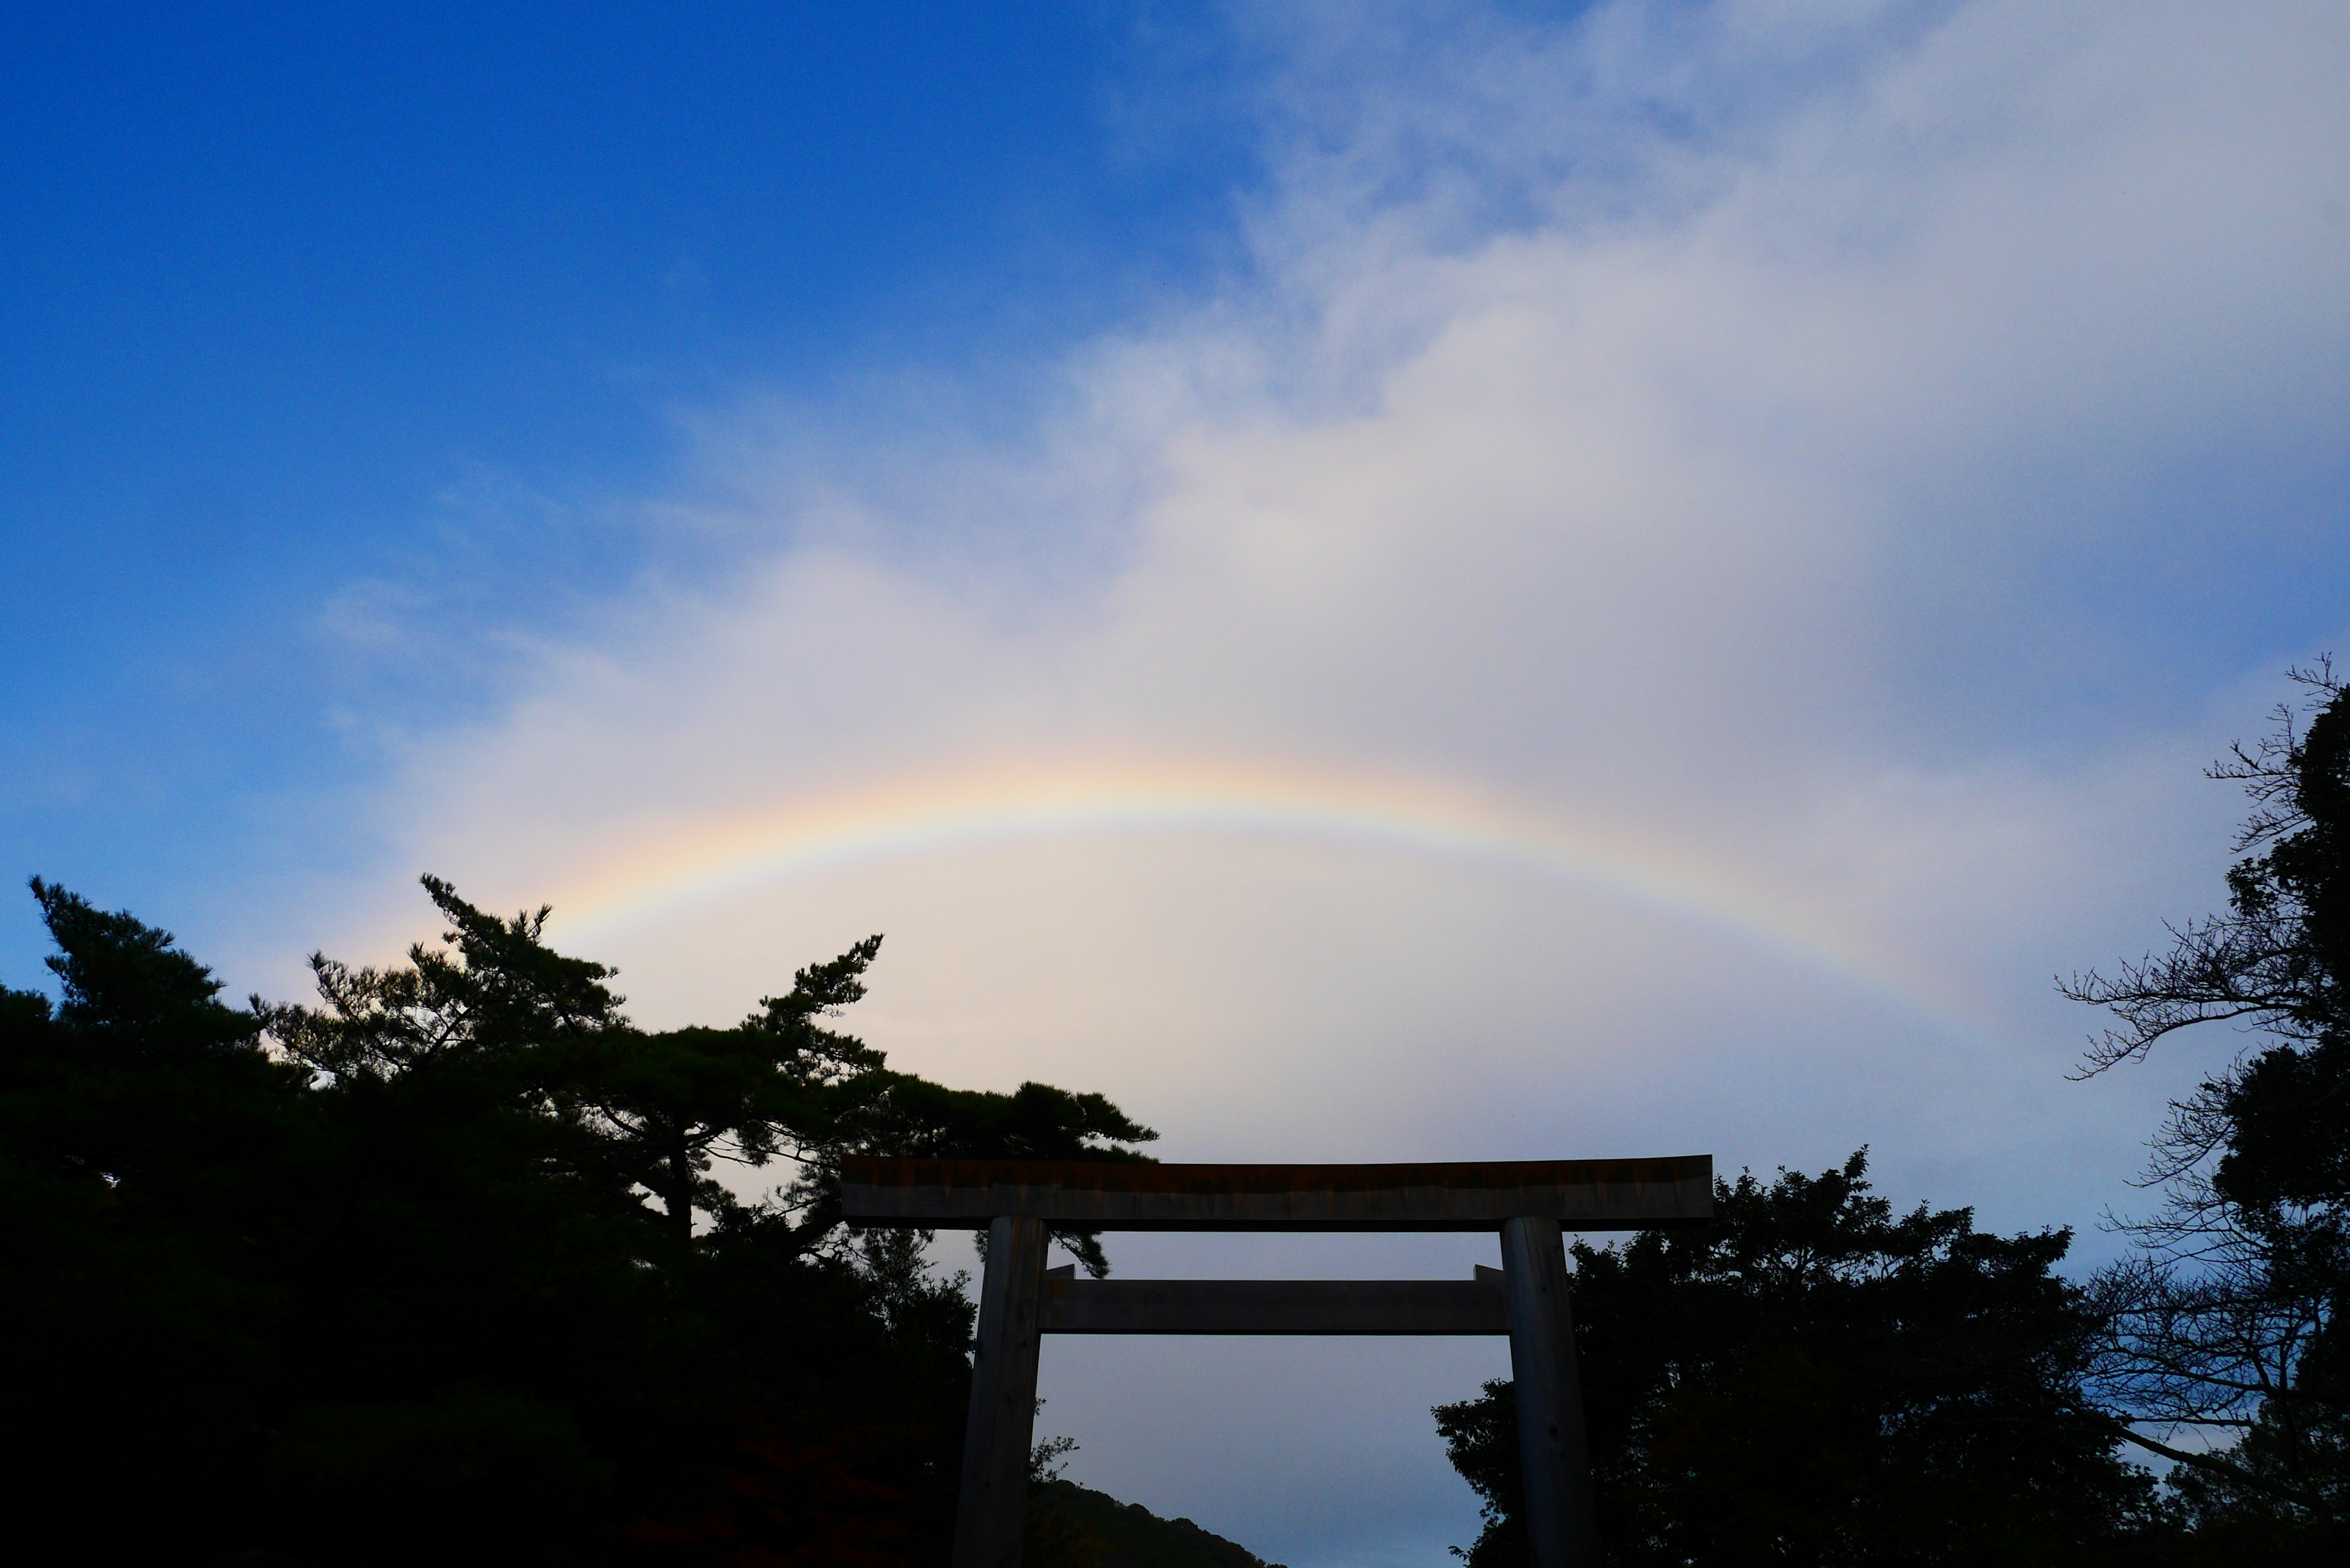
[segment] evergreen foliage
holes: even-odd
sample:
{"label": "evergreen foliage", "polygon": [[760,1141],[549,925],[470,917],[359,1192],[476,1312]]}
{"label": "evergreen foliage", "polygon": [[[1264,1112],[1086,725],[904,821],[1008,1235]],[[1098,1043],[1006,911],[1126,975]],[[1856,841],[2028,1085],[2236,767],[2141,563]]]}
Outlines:
{"label": "evergreen foliage", "polygon": [[2148,1182],[2164,1195],[2154,1215],[2116,1225],[2136,1248],[2095,1282],[2109,1331],[2099,1370],[2101,1387],[2142,1445],[2178,1461],[2178,1486],[2206,1537],[2247,1558],[2336,1563],[2350,1551],[2350,691],[2324,665],[2295,674],[2310,693],[2306,710],[2279,709],[2272,732],[2253,747],[2236,746],[2211,776],[2241,783],[2255,804],[2237,840],[2226,912],[2173,928],[2170,950],[2064,984],[2067,995],[2110,1009],[2118,1022],[2090,1050],[2088,1075],[2141,1058],[2174,1033],[2229,1021],[2253,1039],[2177,1104],[2157,1137]]}
{"label": "evergreen foliage", "polygon": [[1187,1518],[1162,1519],[1144,1508],[1055,1477],[1033,1488],[1023,1568],[1275,1568],[1236,1543],[1206,1530]]}
{"label": "evergreen foliage", "polygon": [[[317,1565],[420,1562],[900,1564],[941,1561],[951,1521],[972,1326],[961,1283],[925,1268],[919,1233],[852,1240],[837,1225],[836,1164],[851,1151],[1130,1159],[1152,1134],[1101,1098],[1029,1084],[1012,1096],[954,1091],[899,1073],[831,1021],[859,996],[879,938],[809,969],[733,1029],[635,1030],[604,966],[556,953],[544,942],[545,911],[498,919],[427,879],[449,934],[385,971],[316,959],[317,1005],[224,1004],[219,982],[165,933],[36,880],[61,998],[0,991],[0,1482],[17,1562],[203,1561],[217,1552],[277,1552]],[[785,1159],[795,1178],[775,1200],[746,1204],[713,1172]]]}
{"label": "evergreen foliage", "polygon": [[[2089,1563],[2158,1557],[2174,1536],[2147,1475],[2117,1460],[2113,1424],[2082,1397],[2097,1323],[2082,1293],[2053,1272],[2070,1240],[2062,1231],[2003,1237],[1976,1231],[1967,1209],[1897,1213],[1867,1187],[1864,1153],[1835,1170],[1717,1182],[1717,1220],[1704,1230],[1648,1231],[1606,1249],[1575,1246],[1574,1313],[1604,1545],[1617,1564]],[[1487,1525],[1466,1556],[1471,1568],[1511,1568],[1526,1562],[1512,1386],[1495,1380],[1477,1397],[1434,1412],[1454,1464],[1482,1499]]]}

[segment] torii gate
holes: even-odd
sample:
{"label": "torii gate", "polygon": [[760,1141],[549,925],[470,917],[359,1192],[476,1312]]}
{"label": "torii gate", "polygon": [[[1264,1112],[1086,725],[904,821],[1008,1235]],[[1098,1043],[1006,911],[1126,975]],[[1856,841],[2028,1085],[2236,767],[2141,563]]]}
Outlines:
{"label": "torii gate", "polygon": [[[1589,1470],[1563,1241],[1565,1231],[1632,1230],[1701,1222],[1712,1217],[1711,1156],[1648,1159],[1359,1165],[1186,1165],[846,1158],[841,1168],[844,1215],[851,1224],[989,1231],[952,1568],[1020,1568],[1040,1345],[1043,1334],[1508,1334],[1518,1405],[1527,1526],[1534,1568],[1584,1568],[1597,1562]],[[1050,1231],[1078,1230],[1261,1231],[1499,1231],[1504,1268],[1464,1281],[1097,1281],[1076,1279],[1074,1266],[1045,1270]]]}

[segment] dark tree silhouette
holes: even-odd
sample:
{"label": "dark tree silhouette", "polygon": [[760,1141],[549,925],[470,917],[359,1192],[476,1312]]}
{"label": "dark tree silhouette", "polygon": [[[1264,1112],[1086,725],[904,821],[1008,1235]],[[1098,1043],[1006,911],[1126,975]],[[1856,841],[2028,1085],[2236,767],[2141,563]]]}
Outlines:
{"label": "dark tree silhouette", "polygon": [[[2180,1461],[2180,1489],[2211,1536],[2274,1560],[2337,1561],[2350,1547],[2350,1357],[2343,1313],[2350,1302],[2350,693],[2324,663],[2294,675],[2310,694],[2304,709],[2279,708],[2272,734],[2214,765],[2211,777],[2241,783],[2254,805],[2237,839],[2226,912],[2171,928],[2170,950],[2122,966],[2111,979],[2092,972],[2062,983],[2065,995],[2111,1010],[2118,1022],[2091,1044],[2083,1076],[2141,1058],[2168,1036],[2201,1024],[2232,1022],[2251,1042],[2178,1103],[2155,1139],[2147,1182],[2164,1195],[2152,1217],[2116,1222],[2135,1251],[2095,1282],[2109,1329],[2099,1382],[2141,1443]],[[2174,1440],[2180,1428],[2202,1431],[2203,1440]]]}
{"label": "dark tree silhouette", "polygon": [[[448,935],[381,971],[316,958],[317,1004],[226,1006],[218,981],[161,931],[36,881],[61,997],[0,990],[0,1471],[13,1558],[29,1562],[198,1561],[225,1550],[283,1552],[310,1564],[444,1562],[918,1563],[943,1558],[968,1382],[969,1303],[924,1263],[920,1235],[861,1242],[841,1231],[830,1182],[841,1155],[863,1150],[1131,1158],[1152,1134],[1101,1098],[1029,1084],[1012,1096],[951,1091],[900,1073],[831,1021],[860,997],[879,938],[798,974],[735,1028],[643,1033],[628,1023],[608,968],[548,948],[543,910],[499,919],[426,879]],[[752,1202],[715,1178],[723,1164],[788,1166],[785,1190]]]}
{"label": "dark tree silhouette", "polygon": [[[2147,1475],[2118,1460],[2115,1426],[2082,1397],[2096,1323],[2080,1291],[2054,1272],[2069,1242],[2063,1231],[2003,1237],[1975,1231],[1970,1210],[1896,1211],[1869,1189],[1859,1153],[1839,1169],[1717,1183],[1717,1220],[1704,1231],[1647,1231],[1620,1245],[1575,1248],[1574,1302],[1604,1545],[1617,1564],[2142,1563],[2170,1537]],[[1510,1384],[1498,1380],[1477,1398],[1435,1411],[1452,1461],[1483,1500],[1487,1527],[1466,1556],[1472,1568],[1513,1568],[1527,1560],[1518,1513],[1517,1444]]]}

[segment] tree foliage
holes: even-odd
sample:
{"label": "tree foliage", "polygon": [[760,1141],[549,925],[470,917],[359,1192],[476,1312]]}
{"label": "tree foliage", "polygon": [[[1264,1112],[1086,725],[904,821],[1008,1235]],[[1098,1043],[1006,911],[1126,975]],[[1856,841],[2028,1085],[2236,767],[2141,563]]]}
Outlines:
{"label": "tree foliage", "polygon": [[2171,928],[2168,951],[2064,983],[2066,995],[2111,1010],[2117,1022],[2091,1045],[2085,1075],[2143,1058],[2166,1038],[2200,1024],[2232,1022],[2251,1041],[2178,1103],[2156,1137],[2147,1182],[2164,1194],[2153,1216],[2116,1223],[2135,1250],[2096,1282],[2109,1329],[2100,1384],[2145,1444],[2180,1461],[2179,1489],[2211,1532],[2274,1560],[2336,1561],[2350,1545],[2350,691],[2324,665],[2295,674],[2309,694],[2304,709],[2280,708],[2272,732],[2252,747],[2236,746],[2210,774],[2242,784],[2254,805],[2237,838],[2225,912]]}
{"label": "tree foliage", "polygon": [[[2097,1323],[2081,1292],[2054,1272],[2070,1240],[2063,1231],[2003,1237],[1976,1231],[1969,1210],[1897,1211],[1868,1188],[1863,1153],[1835,1170],[1718,1182],[1715,1222],[1701,1231],[1653,1231],[1610,1247],[1575,1246],[1573,1303],[1603,1542],[1617,1564],[2079,1563],[2141,1557],[2168,1535],[2149,1477],[2118,1460],[2114,1426],[2082,1397]],[[1511,1568],[1525,1561],[1513,1388],[1497,1380],[1477,1398],[1435,1411],[1452,1461],[1483,1500],[1487,1527],[1465,1555],[1472,1568]]]}
{"label": "tree foliage", "polygon": [[[1152,1134],[1101,1098],[1029,1084],[1010,1096],[951,1090],[898,1072],[834,1021],[860,997],[879,938],[812,967],[733,1029],[637,1030],[603,965],[557,953],[544,941],[546,911],[496,918],[427,878],[448,935],[381,971],[315,958],[316,1004],[228,1006],[214,978],[161,931],[36,880],[59,996],[0,990],[0,1465],[19,1561],[197,1560],[224,1549],[286,1551],[310,1563],[501,1561],[902,1564],[942,1555],[967,1388],[970,1310],[960,1285],[926,1267],[919,1233],[852,1239],[837,1224],[837,1162],[854,1151],[1132,1159]],[[790,1177],[769,1199],[746,1201],[721,1173],[775,1164]]]}

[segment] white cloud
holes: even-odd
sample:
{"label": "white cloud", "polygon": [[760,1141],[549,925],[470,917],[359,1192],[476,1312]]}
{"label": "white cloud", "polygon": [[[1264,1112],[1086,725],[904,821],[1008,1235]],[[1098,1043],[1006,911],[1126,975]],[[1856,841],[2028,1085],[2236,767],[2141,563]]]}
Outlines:
{"label": "white cloud", "polygon": [[[882,787],[1143,755],[1450,780],[1675,860],[1889,977],[1913,1006],[1693,919],[1625,906],[1526,867],[1247,833],[1162,831],[982,843],[834,864],[600,934],[646,1017],[724,1020],[802,962],[876,928],[892,933],[863,1026],[904,1064],[964,1083],[1041,1077],[1111,1091],[1195,1158],[1714,1150],[1732,1162],[1819,1164],[1868,1140],[1898,1193],[1981,1204],[1998,1223],[2080,1222],[2116,1195],[2169,1069],[2085,1091],[2057,1079],[2085,1026],[2049,997],[2046,976],[2156,935],[2150,917],[2209,901],[2230,806],[2193,770],[2226,736],[2256,727],[2258,676],[2346,622],[2214,597],[2268,561],[2337,562],[2350,307],[2350,25],[2336,7],[1616,5],[1555,30],[1407,10],[1289,14],[1259,27],[1275,180],[1255,211],[1258,276],[1216,303],[1099,344],[1066,366],[1061,407],[1021,441],[876,445],[705,415],[727,528],[773,539],[722,591],[646,593],[566,651],[498,722],[422,748],[398,790],[408,858],[500,905],[562,896],[721,822]],[[1274,1490],[1171,1460],[1083,1378],[1057,1392],[1108,1478],[1295,1563],[1378,1552],[1327,1520],[1301,1535],[1270,1501],[1321,1484],[1303,1436],[1251,1462]],[[1416,1351],[1394,1359],[1395,1426],[1357,1458],[1419,1499],[1434,1455]],[[1237,1380],[1192,1389],[1191,1407],[1277,1434],[1316,1420]],[[1446,1492],[1415,1518],[1465,1535],[1466,1495]]]}

